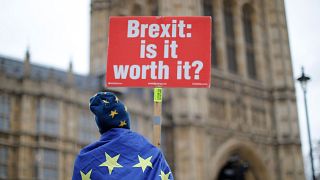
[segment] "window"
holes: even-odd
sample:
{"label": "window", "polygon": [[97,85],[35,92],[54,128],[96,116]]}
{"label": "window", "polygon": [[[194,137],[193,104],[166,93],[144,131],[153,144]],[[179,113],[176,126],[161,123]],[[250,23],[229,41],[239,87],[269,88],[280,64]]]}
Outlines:
{"label": "window", "polygon": [[0,147],[0,179],[6,179],[8,176],[8,148],[1,146]]}
{"label": "window", "polygon": [[59,106],[57,101],[49,99],[43,99],[45,100],[41,100],[38,107],[37,119],[38,123],[38,132],[50,135],[58,135],[59,133]]}
{"label": "window", "polygon": [[8,95],[3,94],[1,95],[0,96],[0,130],[9,130],[10,128],[10,100]]}
{"label": "window", "polygon": [[211,48],[211,64],[213,67],[217,67],[218,65],[217,59],[216,56],[216,40],[215,35],[214,18],[214,14],[212,0],[203,0],[203,4],[204,16],[211,16],[212,20],[212,31]]}
{"label": "window", "polygon": [[203,0],[203,6],[204,12],[204,16],[211,16],[212,18],[213,14],[213,9],[212,0]]}
{"label": "window", "polygon": [[242,13],[242,17],[244,32],[246,48],[247,67],[248,74],[250,78],[255,79],[257,78],[257,76],[255,64],[254,45],[253,31],[252,24],[252,15],[253,11],[252,7],[248,4],[246,4],[243,6]]}
{"label": "window", "polygon": [[90,114],[89,110],[81,110],[79,118],[79,129],[78,127],[79,133],[78,140],[81,142],[86,143],[90,143],[97,139],[97,134],[98,130],[95,123],[94,117]]}
{"label": "window", "polygon": [[228,63],[228,67],[229,71],[233,73],[237,73],[238,69],[237,66],[236,53],[235,42],[234,25],[233,8],[232,1],[230,0],[225,0],[223,6],[224,4],[224,15],[226,40],[227,56]]}
{"label": "window", "polygon": [[39,151],[39,155],[38,174],[38,178],[41,179],[54,180],[59,179],[58,166],[59,164],[58,153],[56,150],[42,149],[40,150]]}
{"label": "window", "polygon": [[159,9],[158,0],[149,0],[149,3],[151,7],[151,15],[154,16],[158,16],[159,14]]}

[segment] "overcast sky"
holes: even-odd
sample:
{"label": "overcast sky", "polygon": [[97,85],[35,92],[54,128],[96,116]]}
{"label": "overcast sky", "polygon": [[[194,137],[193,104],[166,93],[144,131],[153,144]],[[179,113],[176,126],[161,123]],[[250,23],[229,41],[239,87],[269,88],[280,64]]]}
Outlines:
{"label": "overcast sky", "polygon": [[[31,62],[66,70],[71,59],[72,59],[74,71],[78,73],[87,74],[89,67],[89,32],[90,0],[1,0],[0,13],[0,54],[11,57],[23,59],[26,48],[29,47],[31,52]],[[300,75],[300,67],[304,65],[306,73],[313,78],[308,87],[308,101],[313,141],[320,139],[320,119],[319,115],[320,99],[320,26],[320,0],[285,0],[291,50],[295,79]],[[305,115],[302,94],[299,84],[296,84],[297,97],[302,140],[304,145],[305,155],[307,148],[307,137]]]}
{"label": "overcast sky", "polygon": [[37,63],[64,69],[68,67],[70,59],[72,58],[74,70],[79,73],[87,73],[89,62],[89,32],[90,0],[5,0],[1,0],[0,13],[0,54],[19,58],[23,58],[26,48],[29,47],[31,52],[31,61]]}

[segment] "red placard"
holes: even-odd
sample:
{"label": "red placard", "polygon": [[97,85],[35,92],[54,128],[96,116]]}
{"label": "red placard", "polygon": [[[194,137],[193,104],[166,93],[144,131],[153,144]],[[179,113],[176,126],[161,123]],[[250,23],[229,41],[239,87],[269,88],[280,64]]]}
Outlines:
{"label": "red placard", "polygon": [[106,76],[106,87],[183,87],[206,88],[210,88],[211,66],[211,17],[204,16],[200,17],[163,17],[141,16],[115,17],[110,17],[108,50]]}

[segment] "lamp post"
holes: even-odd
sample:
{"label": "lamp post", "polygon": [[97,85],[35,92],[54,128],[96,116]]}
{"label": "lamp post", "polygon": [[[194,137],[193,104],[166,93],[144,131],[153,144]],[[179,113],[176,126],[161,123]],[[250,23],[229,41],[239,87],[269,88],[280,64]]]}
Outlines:
{"label": "lamp post", "polygon": [[310,79],[310,77],[306,76],[304,73],[304,69],[302,66],[302,76],[297,79],[300,83],[302,88],[304,97],[305,109],[307,125],[308,137],[309,141],[310,153],[310,159],[311,163],[312,175],[313,180],[317,180],[315,178],[314,170],[313,155],[313,153],[311,140],[311,136],[309,120],[308,110],[306,94],[307,92],[307,83]]}

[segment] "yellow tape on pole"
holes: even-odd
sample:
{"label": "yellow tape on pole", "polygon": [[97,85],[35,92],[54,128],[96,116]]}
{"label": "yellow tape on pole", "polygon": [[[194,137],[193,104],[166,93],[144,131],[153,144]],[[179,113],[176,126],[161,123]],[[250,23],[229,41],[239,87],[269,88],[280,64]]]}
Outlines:
{"label": "yellow tape on pole", "polygon": [[162,88],[154,88],[154,102],[162,102]]}

